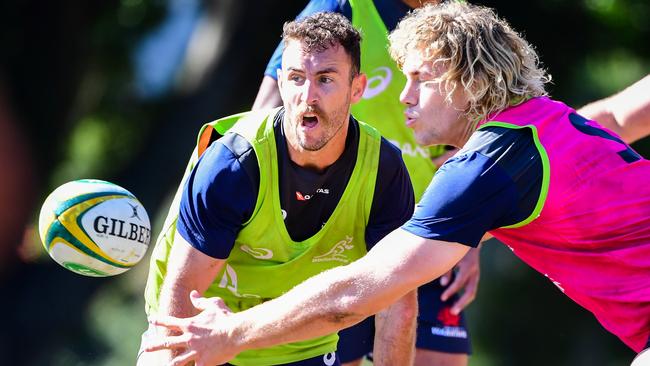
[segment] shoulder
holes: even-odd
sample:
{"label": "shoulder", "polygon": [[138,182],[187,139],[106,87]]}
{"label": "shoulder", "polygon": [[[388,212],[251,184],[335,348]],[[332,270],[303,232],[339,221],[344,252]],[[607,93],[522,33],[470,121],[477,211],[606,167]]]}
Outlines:
{"label": "shoulder", "polygon": [[178,233],[195,248],[211,257],[224,259],[228,257],[237,234],[242,226],[251,216],[256,203],[259,186],[259,171],[254,151],[246,139],[234,133],[229,133],[212,143],[201,156],[196,165],[189,175],[183,189],[177,224]]}
{"label": "shoulder", "polygon": [[457,192],[457,198],[470,204],[472,200],[504,184],[515,182],[522,177],[520,172],[536,168],[537,163],[541,172],[541,157],[535,146],[532,133],[529,128],[510,128],[498,126],[489,126],[476,131],[461,150],[441,166],[438,172],[434,177],[433,182],[444,185],[446,193]]}
{"label": "shoulder", "polygon": [[368,224],[366,230],[366,242],[370,248],[386,235],[400,226],[411,217],[415,203],[413,189],[409,175],[401,156],[401,151],[393,144],[382,138],[380,149],[379,163],[373,199]]}
{"label": "shoulder", "polygon": [[542,158],[538,149],[535,143],[533,133],[530,128],[511,128],[499,126],[487,126],[476,131],[471,137],[465,146],[460,150],[456,156],[460,157],[472,154],[480,154],[496,164],[510,176],[516,176],[518,171],[530,168],[532,164],[538,166],[540,170],[542,166]]}
{"label": "shoulder", "polygon": [[254,150],[253,150],[252,146],[248,140],[242,136],[236,133],[227,133],[226,135],[219,139],[215,145],[215,150],[221,150],[225,149],[232,154],[234,158],[239,159],[255,158]]}
{"label": "shoulder", "polygon": [[496,126],[489,126],[476,131],[462,149],[440,167],[420,201],[412,218],[404,227],[408,231],[422,237],[476,246],[485,232],[496,228],[514,224],[520,222],[532,213],[539,196],[541,184],[542,165],[541,158],[533,142],[532,132],[527,128],[511,128]]}
{"label": "shoulder", "polygon": [[380,145],[379,166],[379,170],[397,170],[406,169],[402,158],[402,153],[400,149],[392,143],[383,137],[382,136]]}
{"label": "shoulder", "polygon": [[[199,182],[210,183],[217,178],[230,180],[238,180],[238,176],[252,180],[259,180],[259,171],[256,154],[250,143],[243,137],[235,133],[227,133],[227,134],[211,144],[199,159],[196,166],[194,180]],[[220,189],[228,189],[224,185],[220,185]]]}
{"label": "shoulder", "polygon": [[497,154],[502,154],[508,146],[517,145],[528,146],[534,143],[532,132],[529,128],[511,128],[500,126],[486,126],[475,131],[460,152],[460,154],[467,151],[477,151],[489,156],[493,156]]}
{"label": "shoulder", "polygon": [[543,173],[543,159],[534,142],[532,131],[528,128],[511,128],[496,126],[490,126],[476,131],[465,146],[458,153],[443,164],[434,177],[428,191],[434,192],[421,199],[427,202],[431,209],[430,216],[444,216],[450,212],[463,213],[480,206],[489,207],[500,214],[491,218],[491,224],[486,229],[509,225],[520,221],[531,214],[539,197]]}

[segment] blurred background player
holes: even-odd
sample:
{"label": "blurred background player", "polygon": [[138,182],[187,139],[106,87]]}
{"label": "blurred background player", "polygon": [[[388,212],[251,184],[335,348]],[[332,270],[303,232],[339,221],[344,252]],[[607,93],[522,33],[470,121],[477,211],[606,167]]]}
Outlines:
{"label": "blurred background player", "polygon": [[[299,19],[319,11],[330,11],[344,14],[363,35],[361,47],[361,71],[368,76],[368,85],[360,101],[352,105],[352,114],[358,119],[369,123],[378,129],[384,137],[401,149],[414,189],[417,203],[438,167],[432,160],[446,154],[444,146],[425,147],[416,143],[412,132],[404,123],[404,107],[399,101],[399,94],[405,83],[405,78],[389,55],[387,47],[387,35],[410,10],[435,1],[403,0],[311,0],[297,18]],[[418,319],[416,365],[437,365],[460,366],[467,365],[471,347],[468,329],[462,309],[475,298],[479,279],[479,269],[478,248],[472,250],[458,266],[454,276],[451,272],[438,281],[434,281],[418,289],[419,314]],[[374,334],[373,318],[369,318],[360,324],[340,332],[339,351],[343,362],[348,366],[359,365],[363,357],[371,351]],[[281,101],[277,83],[277,70],[281,67],[283,44],[281,42],[268,63],[253,109],[273,107],[280,105]],[[465,288],[460,297],[455,293]]]}
{"label": "blurred background player", "polygon": [[[414,204],[412,187],[398,149],[380,136],[377,130],[350,118],[350,104],[360,99],[366,84],[365,75],[360,73],[360,35],[343,16],[333,13],[318,13],[299,21],[285,24],[283,36],[285,49],[279,81],[285,108],[240,114],[222,119],[213,126],[220,131],[220,124],[239,122],[222,138],[210,143],[218,134],[211,125],[202,131],[197,152],[200,158],[181,186],[182,194],[172,205],[166,225],[153,253],[146,295],[148,314],[188,317],[195,314],[188,297],[191,290],[223,298],[231,310],[241,311],[278,296],[309,277],[327,269],[348,263],[360,257],[385,235],[405,222],[412,213]],[[378,316],[378,340],[375,350],[383,365],[406,365],[412,362],[417,303],[413,292]],[[335,352],[338,338],[335,333],[304,342],[242,352],[233,360],[233,364],[324,366],[341,365]],[[171,354],[141,354],[139,365],[165,364],[156,357],[169,358]]]}

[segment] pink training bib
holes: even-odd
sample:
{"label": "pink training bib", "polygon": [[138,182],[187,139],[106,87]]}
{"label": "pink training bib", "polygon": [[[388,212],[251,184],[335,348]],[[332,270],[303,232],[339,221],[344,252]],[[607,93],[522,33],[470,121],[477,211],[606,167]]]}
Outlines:
{"label": "pink training bib", "polygon": [[593,313],[603,326],[637,352],[644,348],[650,334],[650,161],[643,159],[614,133],[578,115],[575,111],[562,103],[541,96],[510,108],[479,124],[479,128],[491,125],[497,125],[510,128],[531,128],[544,162],[544,177],[542,191],[535,213],[522,223],[491,231],[494,236],[508,245],[517,256],[550,279],[566,295]]}

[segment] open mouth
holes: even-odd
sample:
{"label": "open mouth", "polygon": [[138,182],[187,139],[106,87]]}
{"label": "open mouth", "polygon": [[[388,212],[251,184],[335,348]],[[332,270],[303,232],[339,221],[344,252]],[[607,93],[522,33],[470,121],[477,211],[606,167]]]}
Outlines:
{"label": "open mouth", "polygon": [[318,123],[318,117],[315,115],[303,115],[302,120],[302,124],[304,127],[311,128],[315,127]]}

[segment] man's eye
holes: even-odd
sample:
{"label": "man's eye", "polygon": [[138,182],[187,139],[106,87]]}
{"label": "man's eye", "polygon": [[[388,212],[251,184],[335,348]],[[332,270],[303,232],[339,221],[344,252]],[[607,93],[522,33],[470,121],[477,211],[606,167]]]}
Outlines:
{"label": "man's eye", "polygon": [[298,75],[292,75],[289,77],[289,81],[290,80],[294,82],[298,82],[302,81],[302,77]]}
{"label": "man's eye", "polygon": [[328,77],[321,77],[320,80],[321,83],[329,83],[333,81],[332,78]]}

